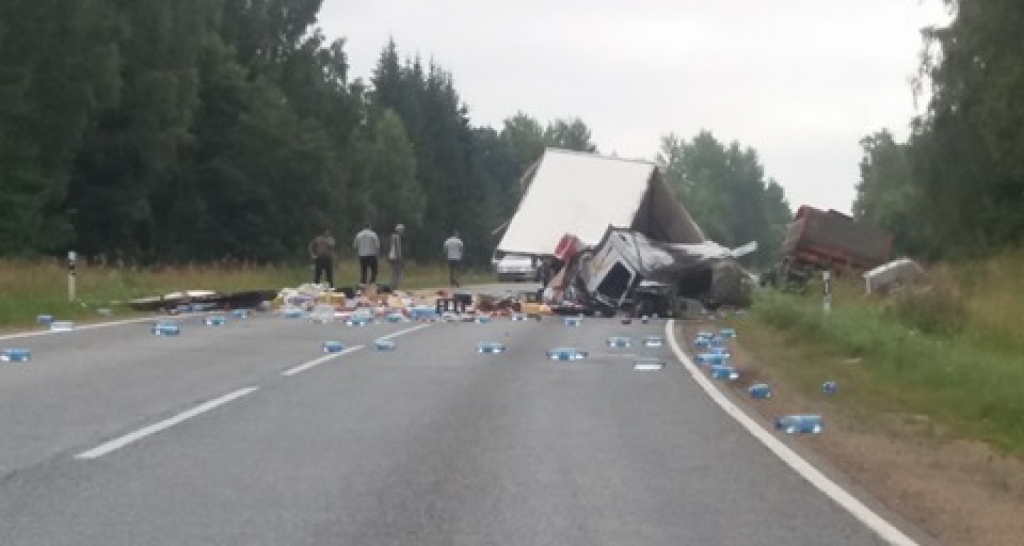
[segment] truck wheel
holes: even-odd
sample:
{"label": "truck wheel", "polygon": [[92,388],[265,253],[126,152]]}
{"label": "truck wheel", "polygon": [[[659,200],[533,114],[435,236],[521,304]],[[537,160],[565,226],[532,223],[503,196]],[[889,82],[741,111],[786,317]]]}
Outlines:
{"label": "truck wheel", "polygon": [[672,318],[681,318],[685,316],[687,308],[686,303],[684,299],[679,297],[675,297],[671,299],[669,312]]}
{"label": "truck wheel", "polygon": [[654,306],[653,302],[646,298],[640,298],[636,303],[634,307],[634,316],[637,317],[650,316],[654,310]]}
{"label": "truck wheel", "polygon": [[721,304],[717,302],[710,298],[706,298],[701,301],[706,309],[713,312],[718,310],[721,306]]}

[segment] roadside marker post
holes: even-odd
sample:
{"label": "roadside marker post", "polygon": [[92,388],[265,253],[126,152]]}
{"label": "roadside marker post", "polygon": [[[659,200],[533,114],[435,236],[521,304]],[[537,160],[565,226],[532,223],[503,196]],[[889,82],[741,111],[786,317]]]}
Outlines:
{"label": "roadside marker post", "polygon": [[830,279],[831,275],[829,270],[823,270],[823,309],[825,314],[829,313],[831,309],[831,284]]}
{"label": "roadside marker post", "polygon": [[76,262],[77,256],[75,251],[68,251],[68,297],[70,302],[74,302],[76,298],[76,288],[75,284],[76,278]]}

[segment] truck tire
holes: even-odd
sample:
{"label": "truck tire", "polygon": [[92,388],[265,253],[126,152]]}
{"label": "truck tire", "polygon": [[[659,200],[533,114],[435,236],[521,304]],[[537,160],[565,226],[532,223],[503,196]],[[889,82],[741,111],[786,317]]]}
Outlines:
{"label": "truck tire", "polygon": [[633,316],[636,317],[651,316],[654,311],[654,302],[646,298],[639,298],[634,306]]}
{"label": "truck tire", "polygon": [[686,300],[680,297],[672,297],[670,305],[670,316],[673,318],[680,319],[686,316],[687,309]]}

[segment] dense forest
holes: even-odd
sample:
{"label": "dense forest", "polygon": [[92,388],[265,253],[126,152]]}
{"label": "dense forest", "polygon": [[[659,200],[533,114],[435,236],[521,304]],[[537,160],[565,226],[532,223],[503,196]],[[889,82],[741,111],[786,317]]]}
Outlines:
{"label": "dense forest", "polygon": [[912,121],[912,131],[906,142],[897,142],[889,131],[882,130],[862,140],[864,152],[854,214],[892,231],[900,251],[930,259],[974,257],[1024,243],[1024,40],[1020,37],[1024,24],[1024,4],[1018,0],[945,0],[954,18],[948,26],[925,29],[921,71],[916,81],[917,91],[928,98],[926,110]]}
{"label": "dense forest", "polygon": [[[474,126],[448,72],[438,64],[402,56],[397,43],[384,44],[376,67],[367,81],[351,78],[343,40],[329,41],[316,25],[321,0],[7,0],[0,7],[0,211],[0,256],[57,256],[73,248],[86,257],[119,263],[244,262],[267,263],[303,259],[307,240],[328,226],[346,247],[351,236],[367,221],[384,234],[398,221],[407,225],[414,260],[440,260],[440,244],[452,229],[461,230],[470,261],[488,261],[497,239],[492,231],[509,217],[519,200],[517,179],[547,146],[598,152],[585,121],[572,117],[544,122],[518,111],[497,128]],[[789,210],[780,186],[765,177],[755,152],[736,143],[726,146],[705,131],[688,142],[670,134],[658,156],[674,188],[713,239],[736,246],[769,232],[758,261],[769,261]]]}

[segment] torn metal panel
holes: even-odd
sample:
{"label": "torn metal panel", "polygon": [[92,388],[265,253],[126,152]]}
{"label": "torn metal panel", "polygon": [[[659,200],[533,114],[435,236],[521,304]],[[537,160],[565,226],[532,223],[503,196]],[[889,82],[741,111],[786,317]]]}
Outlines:
{"label": "torn metal panel", "polygon": [[609,259],[620,259],[646,279],[661,282],[669,281],[678,277],[678,273],[705,264],[739,257],[756,249],[756,244],[743,246],[735,250],[724,247],[711,241],[694,244],[673,243],[654,240],[639,232],[624,228],[608,227],[606,234],[595,248],[592,267],[600,268],[605,257]]}
{"label": "torn metal panel", "polygon": [[660,168],[653,173],[639,210],[629,228],[655,240],[674,243],[697,244],[707,240],[702,230],[682,203],[678,200],[662,177]]}
{"label": "torn metal panel", "polygon": [[884,294],[913,284],[924,275],[924,271],[918,263],[908,258],[902,258],[882,265],[863,274],[867,294]]}

